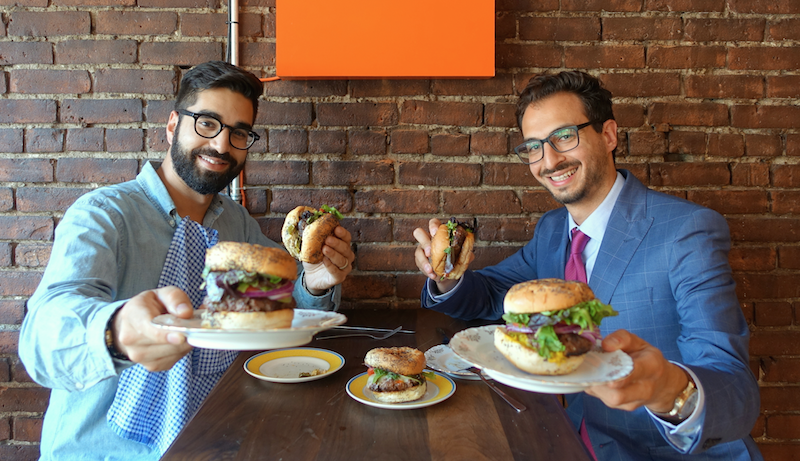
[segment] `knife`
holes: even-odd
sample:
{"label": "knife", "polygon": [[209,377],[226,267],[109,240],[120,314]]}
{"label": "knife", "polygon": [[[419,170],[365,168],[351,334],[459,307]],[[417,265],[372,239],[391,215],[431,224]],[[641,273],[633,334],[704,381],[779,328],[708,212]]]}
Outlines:
{"label": "knife", "polygon": [[[385,332],[390,332],[395,330],[393,329],[376,328],[368,327],[345,326],[336,326],[332,329],[356,330],[366,331]],[[416,332],[412,330],[401,330],[396,331],[399,333],[413,334]]]}

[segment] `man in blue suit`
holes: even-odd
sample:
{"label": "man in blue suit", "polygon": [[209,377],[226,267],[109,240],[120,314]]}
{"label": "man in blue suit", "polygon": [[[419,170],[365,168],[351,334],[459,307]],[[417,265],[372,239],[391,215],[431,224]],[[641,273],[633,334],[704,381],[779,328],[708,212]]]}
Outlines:
{"label": "man in blue suit", "polygon": [[622,350],[633,358],[633,373],[621,380],[589,388],[583,393],[569,395],[567,411],[592,455],[599,460],[670,460],[674,459],[753,460],[763,459],[749,433],[759,413],[759,389],[748,365],[749,331],[741,311],[727,258],[731,240],[725,219],[716,212],[681,199],[650,190],[628,171],[615,169],[614,153],[617,145],[617,127],[612,110],[611,94],[593,77],[578,71],[533,77],[521,95],[517,107],[517,117],[525,142],[514,150],[530,168],[532,174],[564,207],[546,213],[537,223],[532,240],[518,252],[497,265],[476,271],[467,270],[460,280],[440,280],[430,266],[430,242],[440,222],[431,219],[428,232],[420,228],[413,231],[419,245],[415,255],[418,268],[429,277],[421,296],[422,306],[463,319],[499,319],[503,313],[503,296],[515,283],[542,278],[563,278],[573,228],[577,228],[590,238],[581,253],[589,285],[598,299],[613,306],[620,315],[604,319],[601,329],[604,351]]}

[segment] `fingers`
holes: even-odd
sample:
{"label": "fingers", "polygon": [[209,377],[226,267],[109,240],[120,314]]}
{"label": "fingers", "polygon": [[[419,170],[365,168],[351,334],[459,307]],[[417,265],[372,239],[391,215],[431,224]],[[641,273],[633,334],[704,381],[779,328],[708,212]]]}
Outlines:
{"label": "fingers", "polygon": [[323,254],[326,256],[325,262],[326,267],[333,268],[341,272],[349,273],[352,269],[352,264],[355,259],[355,255],[352,250],[351,245],[351,234],[347,230],[340,226],[334,229],[334,234],[327,237],[325,243],[322,249]]}
{"label": "fingers", "polygon": [[193,310],[190,299],[188,297],[185,292],[174,286],[170,286],[157,289],[153,291],[159,303],[166,308],[166,312],[182,318],[191,318],[193,314]]}
{"label": "fingers", "polygon": [[434,218],[432,218],[429,222],[429,229],[431,237],[433,237],[436,233],[441,223],[438,219]]}
{"label": "fingers", "polygon": [[642,350],[649,345],[649,344],[637,336],[625,330],[617,330],[608,335],[603,339],[602,344],[603,350],[607,352],[612,352],[617,350],[621,350],[629,354],[633,352]]}

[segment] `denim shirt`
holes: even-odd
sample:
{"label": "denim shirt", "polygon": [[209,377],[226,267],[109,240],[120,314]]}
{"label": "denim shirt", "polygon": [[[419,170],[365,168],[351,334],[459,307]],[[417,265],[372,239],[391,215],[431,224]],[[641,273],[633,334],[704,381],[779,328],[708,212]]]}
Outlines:
{"label": "denim shirt", "polygon": [[[123,460],[158,459],[158,455],[144,445],[120,438],[106,426],[106,414],[115,396],[119,375],[131,363],[111,359],[105,344],[105,328],[111,316],[133,296],[156,287],[175,228],[180,221],[173,202],[153,165],[148,162],[135,180],[95,190],[82,196],[67,211],[57,227],[50,259],[41,282],[27,305],[28,311],[22,325],[19,342],[19,355],[33,381],[52,389],[42,429],[41,459],[116,459]],[[218,230],[220,241],[240,241],[274,247],[281,246],[263,235],[258,224],[243,207],[223,195],[216,195],[201,224]],[[339,285],[322,296],[314,296],[304,288],[302,267],[300,263],[294,293],[298,308],[335,310],[339,306],[341,293]]]}

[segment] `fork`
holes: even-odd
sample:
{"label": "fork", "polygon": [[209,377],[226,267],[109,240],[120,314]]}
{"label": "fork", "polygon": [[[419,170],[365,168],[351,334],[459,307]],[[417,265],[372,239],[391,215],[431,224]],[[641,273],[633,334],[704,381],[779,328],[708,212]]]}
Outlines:
{"label": "fork", "polygon": [[361,333],[345,334],[339,335],[317,336],[316,339],[320,340],[329,339],[351,337],[368,337],[377,340],[381,340],[386,339],[392,336],[401,330],[402,326],[400,326],[392,330],[381,335],[375,335],[367,333]]}
{"label": "fork", "polygon": [[518,412],[526,411],[527,407],[509,395],[507,394],[484,377],[480,369],[474,366],[464,369],[479,376],[481,380],[509,404]]}

